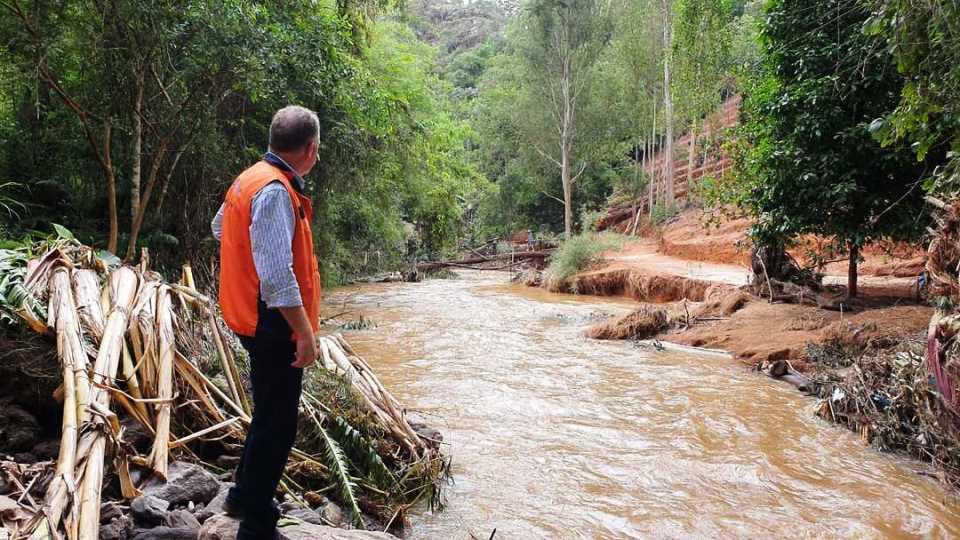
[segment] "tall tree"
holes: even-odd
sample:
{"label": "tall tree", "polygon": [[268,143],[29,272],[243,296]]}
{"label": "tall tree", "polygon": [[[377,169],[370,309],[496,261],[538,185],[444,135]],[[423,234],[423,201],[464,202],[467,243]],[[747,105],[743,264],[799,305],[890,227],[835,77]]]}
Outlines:
{"label": "tall tree", "polygon": [[661,7],[663,42],[663,90],[665,137],[664,160],[665,204],[673,205],[675,200],[674,163],[674,107],[672,91],[672,81],[671,64],[673,36],[673,0],[660,0]]}
{"label": "tall tree", "polygon": [[523,17],[524,24],[529,30],[529,38],[523,42],[522,52],[531,86],[541,92],[552,124],[548,140],[552,141],[551,147],[536,149],[541,155],[559,168],[563,193],[565,236],[570,237],[573,225],[573,193],[576,183],[588,166],[587,160],[577,160],[577,145],[580,141],[579,125],[583,99],[588,91],[593,74],[592,69],[611,37],[611,11],[609,3],[603,0],[535,0],[528,5]]}
{"label": "tall tree", "polygon": [[870,13],[865,5],[849,0],[818,0],[812,3],[795,0],[769,1],[762,36],[763,75],[748,91],[744,107],[744,133],[750,149],[738,159],[739,198],[757,218],[753,234],[759,245],[781,244],[799,234],[812,233],[832,237],[849,252],[848,295],[854,297],[858,292],[857,262],[862,245],[877,238],[909,239],[924,230],[920,182],[925,169],[905,145],[880,146],[870,134],[870,123],[894,108],[904,82],[893,67],[893,60],[877,40],[861,31]]}
{"label": "tall tree", "polygon": [[931,175],[925,187],[931,191],[949,196],[960,193],[960,103],[957,97],[960,92],[960,2],[901,0],[873,0],[867,3],[873,8],[873,13],[864,26],[868,34],[884,38],[901,74],[905,77],[906,82],[900,93],[900,100],[895,110],[886,118],[878,120],[874,126],[876,134],[885,145],[907,140],[912,143],[919,159],[925,159],[929,153],[940,155],[948,153],[949,159],[946,165]]}

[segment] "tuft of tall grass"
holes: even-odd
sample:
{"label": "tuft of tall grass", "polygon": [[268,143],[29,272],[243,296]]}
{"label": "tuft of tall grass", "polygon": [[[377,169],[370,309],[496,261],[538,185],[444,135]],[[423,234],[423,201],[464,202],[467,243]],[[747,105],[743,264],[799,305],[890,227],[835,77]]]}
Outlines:
{"label": "tuft of tall grass", "polygon": [[603,252],[620,248],[623,244],[623,238],[618,234],[607,232],[598,233],[588,232],[574,236],[563,242],[551,257],[549,266],[545,272],[544,279],[544,286],[551,290],[560,290],[570,277],[596,263]]}

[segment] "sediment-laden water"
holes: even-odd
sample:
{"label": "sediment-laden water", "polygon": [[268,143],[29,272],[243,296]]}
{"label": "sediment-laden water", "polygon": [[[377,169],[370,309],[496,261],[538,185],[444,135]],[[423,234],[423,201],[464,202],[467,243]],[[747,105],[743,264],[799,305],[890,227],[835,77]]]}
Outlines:
{"label": "sediment-laden water", "polygon": [[854,434],[813,417],[812,402],[788,386],[750,372],[733,360],[653,351],[624,342],[590,341],[580,333],[598,314],[622,314],[632,303],[607,299],[554,295],[507,283],[501,274],[464,273],[462,279],[343,288],[327,296],[328,311],[351,310],[377,321],[379,328],[347,332],[348,338],[403,403],[421,413],[445,435],[456,482],[449,490],[447,510],[433,514],[423,511],[415,516],[411,538],[488,538],[495,527],[499,538],[798,537],[951,537],[960,535],[960,504],[913,462],[869,449]]}

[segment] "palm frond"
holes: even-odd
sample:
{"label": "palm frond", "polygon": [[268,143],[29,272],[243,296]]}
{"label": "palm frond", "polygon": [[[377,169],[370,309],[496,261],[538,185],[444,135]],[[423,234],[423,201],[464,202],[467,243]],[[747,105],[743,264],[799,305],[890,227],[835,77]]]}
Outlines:
{"label": "palm frond", "polygon": [[25,311],[34,318],[45,321],[46,316],[44,306],[30,291],[22,285],[26,274],[26,266],[30,255],[27,250],[5,249],[0,249],[0,271],[4,275],[0,281],[0,310],[3,320],[10,322],[14,322],[14,317],[18,312]]}
{"label": "palm frond", "polygon": [[334,417],[332,432],[356,468],[380,488],[389,489],[397,486],[397,480],[381,458],[378,452],[369,439],[364,436],[341,417]]}
{"label": "palm frond", "polygon": [[318,425],[319,432],[324,440],[326,464],[334,478],[343,502],[348,505],[352,515],[353,524],[358,528],[364,528],[360,509],[356,497],[356,483],[349,471],[347,460],[340,445],[329,434],[326,429]]}

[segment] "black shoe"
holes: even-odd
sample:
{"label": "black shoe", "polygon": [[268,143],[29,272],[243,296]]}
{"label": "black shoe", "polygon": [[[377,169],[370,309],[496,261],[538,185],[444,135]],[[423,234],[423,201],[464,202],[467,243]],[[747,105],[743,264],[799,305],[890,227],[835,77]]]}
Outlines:
{"label": "black shoe", "polygon": [[[242,519],[246,514],[246,509],[241,501],[236,500],[228,495],[225,500],[222,507],[224,513],[230,517],[237,519]],[[271,509],[278,520],[282,513],[278,504],[275,500],[271,500]]]}
{"label": "black shoe", "polygon": [[228,496],[225,500],[222,506],[224,513],[228,516],[233,518],[240,519],[244,516],[244,511],[242,505],[232,499]]}

